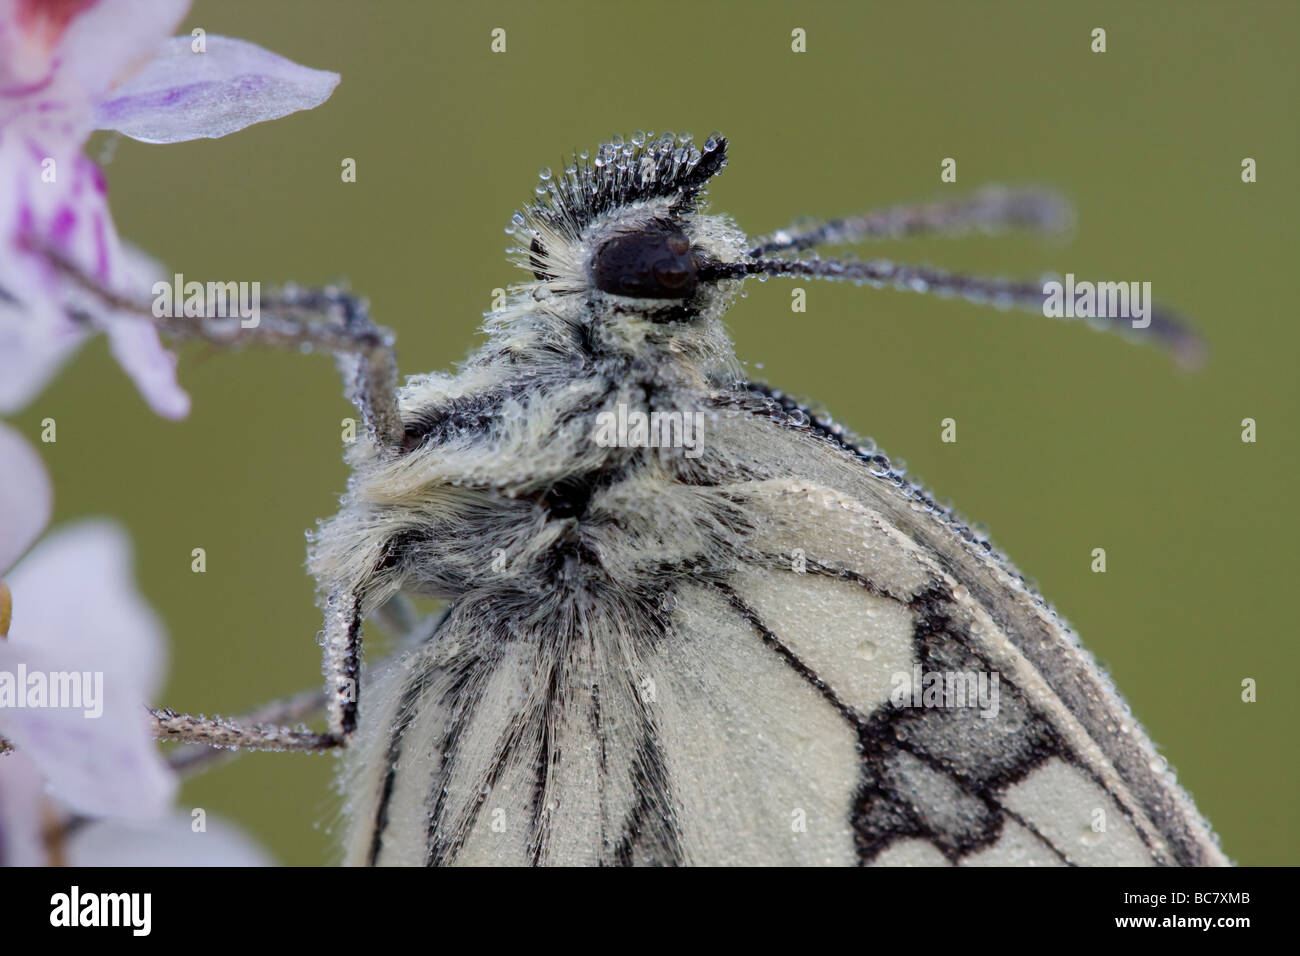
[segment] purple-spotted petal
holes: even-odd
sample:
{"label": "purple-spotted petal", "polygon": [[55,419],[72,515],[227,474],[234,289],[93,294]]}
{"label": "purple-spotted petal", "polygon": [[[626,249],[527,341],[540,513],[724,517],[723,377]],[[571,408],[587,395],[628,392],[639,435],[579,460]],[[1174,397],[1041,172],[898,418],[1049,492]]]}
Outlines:
{"label": "purple-spotted petal", "polygon": [[110,285],[120,271],[118,239],[106,203],[102,177],[94,164],[74,150],[46,153],[36,141],[0,131],[0,291],[0,342],[3,346],[0,365],[17,373],[0,385],[0,409],[10,411],[26,403],[92,329],[69,314],[78,291],[44,257],[32,251],[31,245],[48,246],[102,284]]}
{"label": "purple-spotted petal", "polygon": [[37,140],[0,133],[0,310],[0,412],[18,410],[34,397],[72,352],[94,330],[107,332],[113,353],[156,413],[176,419],[188,413],[189,399],[175,380],[175,359],[161,343],[147,316],[112,310],[52,267],[45,257],[31,250],[33,245],[52,249],[98,284],[132,300],[148,304],[153,282],[162,277],[163,267],[120,241],[108,209],[104,179],[95,164],[75,151],[45,155]]}
{"label": "purple-spotted petal", "polygon": [[0,576],[6,573],[39,535],[49,519],[52,502],[52,490],[45,468],[33,448],[19,432],[0,423],[0,506]]}
{"label": "purple-spotted petal", "polygon": [[106,186],[100,169],[76,150],[47,151],[33,138],[0,134],[0,241],[5,249],[0,261],[0,288],[28,309],[48,304],[63,310],[70,285],[33,246],[47,247],[76,265],[81,272],[99,284],[112,288],[121,281],[120,244],[107,204]]}
{"label": "purple-spotted petal", "polygon": [[209,34],[205,52],[193,52],[191,37],[175,37],[163,44],[154,60],[95,109],[94,128],[116,130],[142,142],[165,143],[223,136],[257,123],[316,107],[327,99],[340,79],[336,73],[306,68],[248,41]]}
{"label": "purple-spotted petal", "polygon": [[158,45],[172,33],[190,5],[187,0],[0,0],[0,129],[11,127],[41,138],[47,144],[79,149],[86,137],[94,105],[109,95],[112,88],[128,79],[150,60]]}
{"label": "purple-spotted petal", "polygon": [[97,166],[76,150],[47,151],[37,140],[0,130],[0,286],[6,306],[31,313],[31,323],[37,330],[27,329],[21,338],[30,340],[44,333],[66,335],[68,300],[73,287],[33,246],[49,247],[101,285],[111,286],[121,271],[116,230],[109,212],[103,177]]}

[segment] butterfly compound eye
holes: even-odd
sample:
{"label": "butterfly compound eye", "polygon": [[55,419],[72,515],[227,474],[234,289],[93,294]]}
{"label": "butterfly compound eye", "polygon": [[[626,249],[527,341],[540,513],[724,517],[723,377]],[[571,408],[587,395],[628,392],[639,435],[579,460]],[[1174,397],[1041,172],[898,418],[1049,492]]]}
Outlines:
{"label": "butterfly compound eye", "polygon": [[698,284],[698,267],[688,239],[680,228],[673,224],[660,222],[642,230],[613,237],[602,244],[594,254],[590,267],[591,277],[598,289],[610,293],[633,297],[668,299],[684,299],[693,295]]}

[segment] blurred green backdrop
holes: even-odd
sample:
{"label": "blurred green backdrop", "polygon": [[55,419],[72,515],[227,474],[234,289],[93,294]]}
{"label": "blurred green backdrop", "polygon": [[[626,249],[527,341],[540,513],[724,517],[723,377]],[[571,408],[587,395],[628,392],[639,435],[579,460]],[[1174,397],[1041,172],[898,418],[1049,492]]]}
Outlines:
{"label": "blurred green backdrop", "polygon": [[[755,284],[729,316],[740,354],[762,378],[821,402],[983,526],[1081,632],[1241,864],[1297,863],[1295,552],[1300,522],[1285,498],[1297,472],[1294,286],[1297,144],[1296,5],[1287,3],[843,3],[488,4],[244,2],[197,2],[184,27],[247,38],[306,65],[340,71],[343,83],[324,107],[217,140],[162,147],[122,141],[106,168],[120,231],[191,279],[323,282],[342,277],[371,298],[376,319],[396,330],[404,373],[449,367],[471,349],[492,289],[518,278],[503,256],[507,217],[530,197],[538,168],[632,128],[726,132],[733,160],[712,191],[712,203],[757,235],[801,215],[832,215],[999,182],[1055,184],[1078,204],[1079,230],[1066,242],[1015,238],[896,244],[878,254],[997,274],[1064,273],[1153,282],[1157,298],[1184,311],[1210,341],[1209,367],[1183,375],[1164,354],[1069,325],[896,292],[809,284],[807,315],[790,314],[790,283]],[[165,617],[174,645],[166,705],[230,715],[318,682],[317,616],[304,566],[304,531],[331,511],[345,482],[338,423],[351,413],[327,358],[185,349],[179,374],[195,400],[189,420],[170,424],[149,414],[100,341],[85,351],[16,422],[35,440],[44,416],[58,419],[58,444],[40,446],[57,485],[57,520],[115,514],[135,536],[141,586]],[[334,861],[332,758],[258,754],[194,779],[181,800],[239,821],[286,864]],[[941,158],[958,159],[958,185],[940,185]],[[1107,548],[1109,573],[1090,573],[1092,548]],[[190,572],[192,548],[207,548],[207,574]],[[1107,53],[1089,52],[1092,28],[1107,29]],[[958,443],[939,441],[943,418],[958,420]],[[1240,701],[1244,677],[1259,680],[1258,703]],[[1260,181],[1242,184],[1240,162],[1255,157]],[[1257,419],[1258,443],[1240,441],[1242,418]],[[507,30],[507,52],[489,52],[492,28]],[[357,160],[358,182],[341,183],[342,158]],[[793,28],[807,30],[807,53],[791,53]]]}

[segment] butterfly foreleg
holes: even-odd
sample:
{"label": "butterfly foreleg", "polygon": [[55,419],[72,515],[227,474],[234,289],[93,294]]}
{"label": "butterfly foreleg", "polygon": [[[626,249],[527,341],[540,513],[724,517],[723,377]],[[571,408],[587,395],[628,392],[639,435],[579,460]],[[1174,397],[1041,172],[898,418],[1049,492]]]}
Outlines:
{"label": "butterfly foreleg", "polygon": [[216,748],[258,750],[317,751],[344,746],[357,726],[361,645],[360,601],[353,591],[338,589],[331,593],[325,604],[322,647],[325,684],[322,694],[327,720],[327,731],[322,733],[269,722],[267,717],[244,722],[218,717],[197,716],[160,708],[150,708],[154,736],[159,739],[201,744]]}
{"label": "butterfly foreleg", "polygon": [[[258,285],[256,308],[252,315],[211,314],[226,310],[210,306],[204,315],[159,314],[150,305],[103,285],[57,249],[38,245],[31,249],[44,257],[53,268],[109,309],[138,315],[174,339],[198,340],[226,348],[239,348],[250,345],[333,352],[337,356],[348,398],[360,408],[369,440],[383,448],[399,448],[404,433],[397,405],[397,372],[392,333],[370,320],[366,301],[334,287],[305,291],[288,285],[274,295],[262,296]],[[97,325],[93,316],[77,313],[71,317],[91,326]],[[0,299],[7,296],[0,288]]]}

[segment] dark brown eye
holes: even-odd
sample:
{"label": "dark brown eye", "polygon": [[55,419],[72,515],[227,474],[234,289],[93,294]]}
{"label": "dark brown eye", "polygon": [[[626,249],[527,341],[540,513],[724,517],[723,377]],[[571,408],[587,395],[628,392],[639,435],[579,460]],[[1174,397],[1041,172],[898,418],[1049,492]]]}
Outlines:
{"label": "dark brown eye", "polygon": [[682,230],[672,223],[657,222],[642,230],[617,236],[608,240],[599,247],[593,257],[590,268],[591,276],[597,288],[610,293],[633,297],[672,299],[684,299],[694,294],[698,283],[698,267],[687,238]]}

